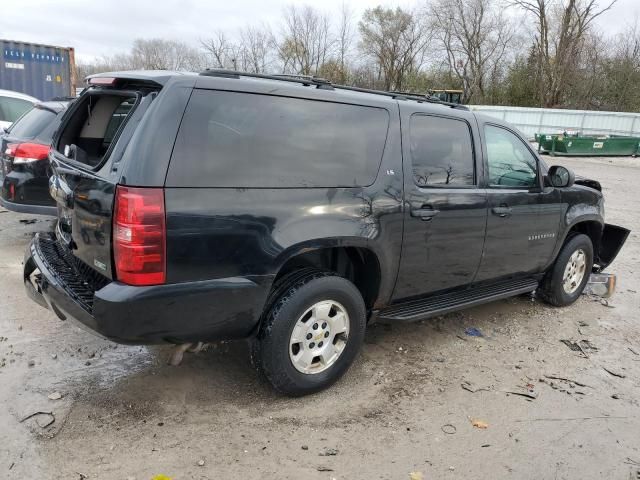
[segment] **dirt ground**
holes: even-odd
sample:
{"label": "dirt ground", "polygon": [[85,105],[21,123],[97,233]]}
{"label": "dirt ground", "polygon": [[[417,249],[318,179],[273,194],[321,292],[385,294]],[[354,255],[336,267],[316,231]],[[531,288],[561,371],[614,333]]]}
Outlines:
{"label": "dirt ground", "polygon": [[[514,478],[563,479],[640,479],[640,250],[640,159],[552,159],[604,184],[607,219],[634,231],[611,270],[618,275],[618,291],[607,305],[585,295],[570,308],[555,309],[524,296],[413,324],[376,325],[369,328],[362,354],[344,378],[328,391],[301,399],[281,398],[256,378],[244,343],[218,344],[199,354],[187,354],[181,367],[167,367],[168,347],[126,347],[102,340],[53,315],[27,299],[22,287],[21,266],[25,246],[34,232],[51,228],[48,218],[0,211],[0,478],[31,479],[150,479],[159,473],[177,479],[286,479],[408,479],[410,472],[420,472],[424,479]],[[582,341],[583,352],[571,350],[562,340]],[[466,336],[467,327],[478,328],[485,337]],[[25,419],[27,415],[40,411],[52,413]],[[507,392],[530,392],[535,399]],[[56,392],[63,397],[54,401],[47,397]]]}

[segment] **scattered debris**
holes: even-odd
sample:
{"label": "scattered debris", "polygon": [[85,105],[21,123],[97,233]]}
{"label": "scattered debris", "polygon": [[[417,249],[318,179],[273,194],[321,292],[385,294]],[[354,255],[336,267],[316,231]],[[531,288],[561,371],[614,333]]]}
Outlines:
{"label": "scattered debris", "polygon": [[37,222],[37,219],[20,219],[19,222],[23,224],[33,224]]}
{"label": "scattered debris", "polygon": [[325,466],[318,466],[317,469],[317,471],[322,472],[333,472],[334,470],[329,467]]}
{"label": "scattered debris", "polygon": [[49,426],[55,422],[55,417],[53,412],[38,411],[25,416],[18,422],[21,423],[31,418],[36,417],[36,422],[41,428],[45,428]]}
{"label": "scattered debris", "polygon": [[414,472],[410,472],[409,475],[409,480],[423,480],[423,476],[422,472],[416,471]]}
{"label": "scattered debris", "polygon": [[478,337],[482,337],[484,336],[480,330],[478,328],[474,327],[470,327],[464,330],[466,331],[464,332],[467,336]]}
{"label": "scattered debris", "polygon": [[596,296],[604,298],[608,298],[612,296],[615,291],[616,277],[614,274],[604,273],[599,273],[597,274],[591,274],[587,283],[583,291],[583,294]]}
{"label": "scattered debris", "polygon": [[481,445],[481,448],[486,448],[491,446],[491,444],[485,444]]}
{"label": "scattered debris", "polygon": [[330,448],[331,449],[325,449],[325,451],[320,453],[319,456],[336,456],[338,453],[338,451],[339,450]]}
{"label": "scattered debris", "polygon": [[200,459],[199,461],[198,459],[197,465],[202,467],[203,466],[205,465],[205,461],[204,459]]}
{"label": "scattered debris", "polygon": [[29,360],[28,362],[28,366],[30,367],[34,367],[35,365],[35,361],[33,360]]}
{"label": "scattered debris", "polygon": [[51,355],[51,358],[55,360],[57,359],[57,354],[55,353]]}
{"label": "scattered debris", "polygon": [[602,367],[606,372],[613,376],[621,378],[626,378],[626,375],[622,373],[618,372],[617,372],[606,367]]}
{"label": "scattered debris", "polygon": [[302,445],[301,448],[303,450],[307,450],[310,448],[306,445]]}
{"label": "scattered debris", "polygon": [[457,432],[457,428],[452,424],[446,424],[442,426],[441,425],[441,430],[446,434],[451,435],[456,433]]}
{"label": "scattered debris", "polygon": [[639,353],[632,348],[633,347],[628,347],[629,352],[630,351],[635,355],[640,356],[640,353]]}
{"label": "scattered debris", "polygon": [[[563,377],[556,375],[545,375],[546,378],[549,379],[562,381],[579,386],[587,388],[593,388],[593,387],[575,380],[564,377]],[[540,379],[541,382],[544,382],[544,379]]]}
{"label": "scattered debris", "polygon": [[620,395],[618,394],[612,394],[611,397],[613,399],[620,399]]}
{"label": "scattered debris", "polygon": [[79,479],[77,480],[85,480],[89,478],[89,476],[83,473],[79,472],[75,472],[79,477]]}
{"label": "scattered debris", "polygon": [[470,419],[472,426],[481,429],[487,429],[489,425],[488,423],[482,420],[478,419]]}
{"label": "scattered debris", "polygon": [[615,306],[610,304],[608,300],[603,298],[604,299],[600,299],[600,304],[606,307],[611,308],[615,308]]}
{"label": "scattered debris", "polygon": [[575,341],[564,339],[559,340],[563,343],[573,351],[580,352],[586,357],[584,358],[589,358],[588,353],[587,355],[586,350],[594,351],[598,351],[598,348],[594,345],[588,340],[584,339],[579,341]]}
{"label": "scattered debris", "polygon": [[62,398],[62,394],[61,393],[56,391],[48,395],[48,398],[51,400],[58,400]]}
{"label": "scattered debris", "polygon": [[529,389],[525,390],[503,390],[503,392],[507,394],[511,394],[526,397],[524,398],[533,399],[531,400],[537,399],[538,395],[538,393],[533,391],[532,389]]}
{"label": "scattered debris", "polygon": [[466,390],[472,393],[475,393],[479,391],[488,391],[491,389],[487,387],[481,387],[477,386],[471,382],[466,380],[461,383],[461,387],[465,390]]}

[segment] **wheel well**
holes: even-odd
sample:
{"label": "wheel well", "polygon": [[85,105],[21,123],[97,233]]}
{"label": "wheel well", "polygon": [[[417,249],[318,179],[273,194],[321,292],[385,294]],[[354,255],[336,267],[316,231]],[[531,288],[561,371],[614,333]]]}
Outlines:
{"label": "wheel well", "polygon": [[603,227],[599,222],[595,221],[585,221],[576,224],[572,227],[568,233],[565,241],[569,239],[573,234],[585,234],[590,238],[593,245],[594,255],[595,257],[599,250]]}
{"label": "wheel well", "polygon": [[330,247],[304,252],[290,259],[282,266],[274,280],[274,284],[283,276],[297,269],[309,267],[332,271],[349,280],[357,287],[363,297],[367,309],[371,309],[375,303],[379,292],[381,275],[379,262],[377,256],[369,249],[357,247]]}

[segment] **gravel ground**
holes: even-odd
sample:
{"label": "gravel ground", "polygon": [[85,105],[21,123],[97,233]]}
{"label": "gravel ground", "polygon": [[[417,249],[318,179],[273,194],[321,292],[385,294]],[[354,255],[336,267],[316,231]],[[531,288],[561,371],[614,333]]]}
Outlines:
{"label": "gravel ground", "polygon": [[[26,298],[21,279],[23,250],[34,232],[51,228],[50,219],[0,211],[0,477],[22,479],[149,479],[160,473],[176,479],[212,479],[216,478],[407,479],[411,472],[423,479],[514,478],[567,479],[637,478],[640,473],[640,296],[640,194],[640,159],[552,159],[604,184],[608,219],[634,231],[611,270],[618,275],[618,291],[607,305],[585,296],[568,309],[553,309],[529,297],[519,297],[408,325],[376,325],[369,328],[362,354],[344,378],[328,391],[301,399],[283,398],[255,378],[244,342],[217,344],[198,354],[187,354],[181,367],[167,367],[168,347],[131,347],[112,344],[55,317]],[[562,340],[582,341],[583,352],[570,350]],[[477,327],[485,337],[471,337],[464,334],[466,327]],[[51,412],[23,420],[27,415],[40,411]],[[508,392],[531,394],[532,398]]]}

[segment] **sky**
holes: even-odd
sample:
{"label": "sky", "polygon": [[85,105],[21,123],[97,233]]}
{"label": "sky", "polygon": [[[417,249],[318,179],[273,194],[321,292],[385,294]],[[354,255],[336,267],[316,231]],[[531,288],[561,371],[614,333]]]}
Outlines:
{"label": "sky", "polygon": [[[208,38],[214,30],[222,29],[232,34],[239,28],[248,24],[267,23],[277,25],[285,5],[307,3],[328,12],[339,12],[344,0],[324,0],[320,2],[305,2],[289,0],[113,0],[98,2],[74,0],[4,0],[2,4],[0,18],[0,38],[76,48],[76,58],[83,60],[89,60],[128,51],[135,38],[162,38],[182,41],[195,46],[199,45],[199,40]],[[612,9],[599,19],[596,26],[605,33],[619,33],[640,17],[640,0],[619,0]],[[365,9],[379,5],[409,7],[425,4],[425,0],[388,1],[384,0],[345,0],[358,18]]]}

